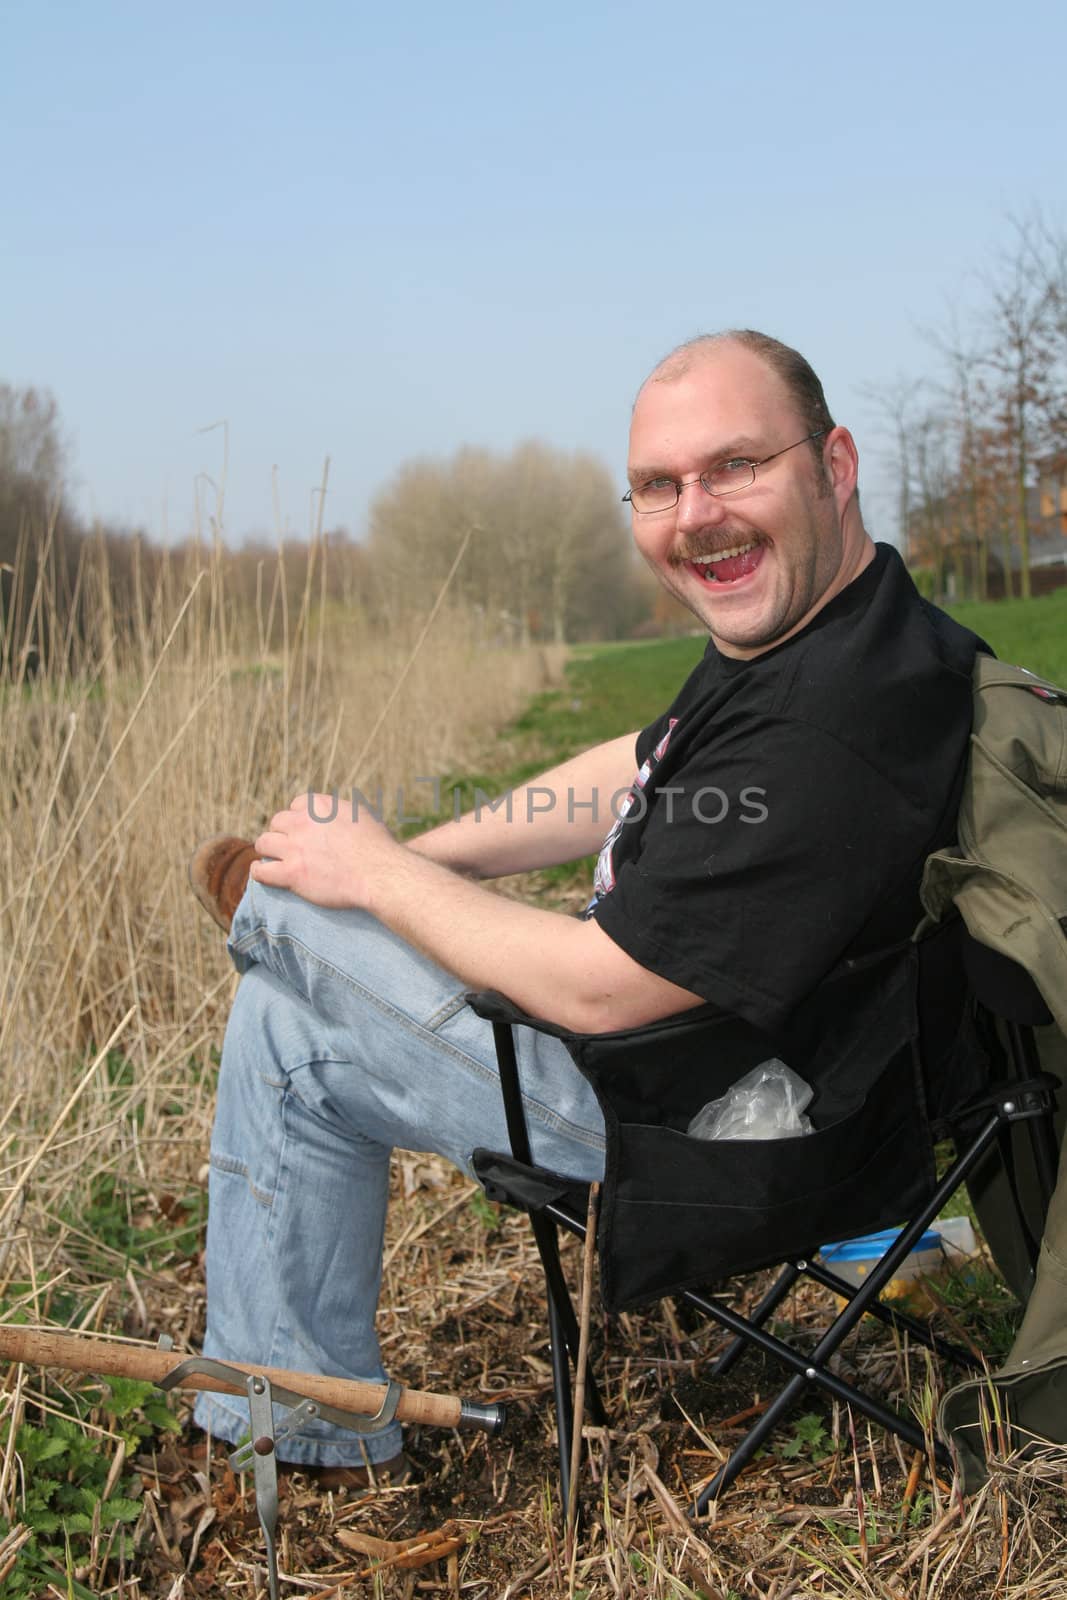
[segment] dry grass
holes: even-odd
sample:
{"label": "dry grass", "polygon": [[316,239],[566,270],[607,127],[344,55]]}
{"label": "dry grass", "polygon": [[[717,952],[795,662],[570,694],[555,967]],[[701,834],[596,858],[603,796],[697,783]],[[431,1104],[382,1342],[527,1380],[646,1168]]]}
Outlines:
{"label": "dry grass", "polygon": [[[7,1091],[0,1112],[0,1301],[2,1316],[151,1338],[164,1330],[194,1349],[204,1322],[198,1197],[210,1123],[213,1065],[233,982],[218,935],[192,904],[183,878],[186,853],[204,833],[255,826],[306,783],[393,787],[478,760],[486,740],[546,678],[542,655],[471,648],[469,620],[443,610],[359,771],[351,770],[409,655],[421,621],[383,638],[365,618],[325,613],[309,588],[276,656],[259,647],[275,586],[266,573],[259,617],[232,614],[217,561],[198,574],[170,574],[125,638],[107,604],[106,573],[85,571],[98,597],[93,635],[30,683],[9,657],[0,684],[2,858],[0,862],[0,1053]],[[490,1600],[553,1595],[774,1600],[856,1596],[880,1600],[1061,1600],[1067,1593],[1061,1464],[1006,1465],[968,1505],[920,1459],[817,1402],[828,1445],[784,1456],[790,1430],[697,1528],[683,1512],[776,1375],[747,1358],[726,1387],[704,1381],[718,1335],[692,1328],[670,1309],[593,1326],[613,1427],[586,1430],[582,1524],[571,1564],[566,1560],[555,1480],[546,1320],[526,1223],[478,1202],[470,1185],[435,1159],[398,1155],[380,1324],[386,1359],[401,1382],[510,1402],[513,1421],[502,1439],[424,1431],[409,1442],[422,1482],[368,1497],[323,1496],[294,1474],[283,1493],[281,1562],[295,1593],[338,1597],[435,1594]],[[132,1562],[97,1536],[75,1575],[89,1592],[136,1600],[264,1593],[259,1537],[248,1489],[190,1439],[158,1438],[137,1457],[143,1501]],[[0,1396],[0,1512],[14,1527],[0,1542],[0,1591],[25,1550],[19,1518],[26,1481],[6,1421],[43,1420],[65,1405],[63,1376],[11,1368]],[[848,1357],[901,1403],[920,1401],[926,1370],[877,1334]],[[441,1533],[440,1559],[409,1569],[396,1559],[375,1574],[374,1539],[400,1546]],[[105,1405],[85,1420],[116,1479],[131,1467]],[[790,1313],[802,1327],[818,1306],[800,1298]]]}
{"label": "dry grass", "polygon": [[232,616],[216,561],[193,574],[172,574],[122,639],[109,608],[106,574],[90,566],[83,583],[96,594],[93,636],[76,643],[70,660],[24,680],[17,661],[6,661],[0,684],[0,741],[5,763],[0,792],[0,967],[3,997],[0,1056],[20,1097],[13,1123],[49,1115],[65,1095],[77,1064],[122,1026],[116,1045],[135,1066],[140,1094],[177,1073],[217,1038],[227,971],[218,941],[191,902],[184,879],[185,858],[198,839],[217,830],[253,830],[301,788],[358,785],[369,795],[383,784],[389,814],[398,784],[412,803],[430,792],[416,777],[462,770],[553,668],[542,651],[491,650],[472,641],[470,619],[443,609],[368,750],[367,736],[408,662],[421,618],[385,635],[359,614],[321,614],[310,591],[298,617],[289,619],[287,647],[272,656],[255,646],[275,603],[267,573],[260,618]]}
{"label": "dry grass", "polygon": [[[31,1282],[34,1312],[48,1309],[44,1281],[58,1270],[56,1215],[85,1212],[92,1184],[107,1172],[174,1189],[195,1178],[208,1146],[213,1068],[233,981],[221,941],[188,893],[184,864],[195,842],[214,831],[253,831],[306,786],[384,788],[388,815],[397,785],[413,800],[430,795],[415,777],[460,770],[482,755],[490,737],[560,666],[542,650],[491,649],[462,614],[442,608],[427,646],[411,659],[424,616],[384,632],[362,615],[322,606],[313,568],[298,612],[282,617],[283,648],[270,655],[258,641],[279,633],[280,573],[266,570],[257,611],[237,614],[227,599],[222,560],[208,551],[198,569],[166,572],[132,619],[113,614],[107,570],[91,555],[79,578],[91,621],[87,637],[63,641],[66,626],[45,579],[36,598],[38,635],[56,646],[32,678],[24,656],[0,635],[0,1051],[6,1091],[0,1115],[0,1282]],[[368,750],[367,736],[393,692],[392,708]]]}

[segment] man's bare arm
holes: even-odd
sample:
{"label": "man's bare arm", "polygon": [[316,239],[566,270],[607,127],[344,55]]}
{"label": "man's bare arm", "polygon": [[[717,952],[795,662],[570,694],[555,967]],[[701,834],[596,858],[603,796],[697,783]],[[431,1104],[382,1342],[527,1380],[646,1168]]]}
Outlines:
{"label": "man's bare arm", "polygon": [[577,860],[598,850],[615,818],[615,810],[636,775],[636,731],[594,747],[543,774],[512,793],[508,802],[490,810],[488,805],[408,841],[409,849],[457,872],[476,878],[493,878]]}
{"label": "man's bare arm", "polygon": [[256,844],[266,858],[253,864],[255,881],[291,890],[320,905],[364,908],[471,988],[504,991],[530,1013],[583,1033],[595,1033],[640,1025],[702,1004],[700,997],[640,966],[592,921],[583,921],[509,900],[396,842],[371,815],[320,823],[310,816],[307,796],[301,794],[287,812],[278,814]]}

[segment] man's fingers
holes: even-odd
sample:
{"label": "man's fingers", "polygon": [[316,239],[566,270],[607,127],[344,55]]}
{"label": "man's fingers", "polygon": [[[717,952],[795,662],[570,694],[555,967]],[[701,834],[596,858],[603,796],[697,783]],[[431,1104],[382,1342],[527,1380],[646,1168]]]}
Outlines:
{"label": "man's fingers", "polygon": [[287,835],[274,829],[272,824],[271,828],[263,832],[254,842],[254,847],[259,855],[270,858],[281,857],[290,843]]}
{"label": "man's fingers", "polygon": [[267,886],[287,887],[291,867],[282,861],[274,860],[260,860],[253,862],[250,871],[254,880]]}

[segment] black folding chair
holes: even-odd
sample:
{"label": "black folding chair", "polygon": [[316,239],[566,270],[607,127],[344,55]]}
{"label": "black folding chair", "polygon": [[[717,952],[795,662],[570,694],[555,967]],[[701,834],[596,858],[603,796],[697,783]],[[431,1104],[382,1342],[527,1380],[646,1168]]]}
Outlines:
{"label": "black folding chair", "polygon": [[[1025,1305],[1033,1285],[1045,1219],[1057,1177],[1067,1106],[1062,1095],[1052,1117],[1027,1119],[1001,1135],[996,1144],[975,1167],[968,1179],[969,1193],[994,1258],[1009,1286]],[[976,997],[974,1020],[993,1078],[1005,1080],[1039,1077],[1043,1069],[1034,1030],[1053,1028],[1055,1019],[1028,973],[1021,966],[965,935],[962,947],[963,965],[972,994]],[[1063,1090],[1061,1061],[1054,1090]]]}
{"label": "black folding chair", "polygon": [[[573,1426],[571,1368],[578,1360],[579,1330],[559,1257],[559,1231],[585,1236],[588,1186],[532,1164],[512,1030],[518,1025],[560,1037],[597,1094],[606,1121],[606,1165],[597,1230],[601,1297],[609,1314],[649,1303],[669,1294],[686,1301],[735,1337],[710,1370],[721,1376],[750,1343],[777,1359],[791,1376],[695,1503],[697,1516],[728,1486],[810,1385],[827,1392],[920,1449],[927,1444],[920,1426],[830,1370],[830,1359],[863,1316],[868,1313],[955,1363],[975,1367],[973,1354],[936,1336],[926,1324],[878,1298],[915,1244],[960,1185],[1021,1121],[1035,1129],[1034,1162],[1040,1167],[1046,1206],[1055,1172],[1056,1149],[1050,1126],[1054,1081],[1037,1070],[1024,1015],[1015,1019],[1010,991],[982,977],[982,1006],[1008,1006],[1007,1075],[997,1078],[976,995],[964,977],[962,925],[952,922],[928,938],[844,967],[774,1039],[706,1007],[623,1033],[580,1036],[527,1016],[497,993],[469,995],[471,1007],[493,1023],[511,1152],[474,1151],[474,1167],[489,1196],[529,1212],[546,1280],[562,1496],[567,1503]],[[685,1134],[691,1115],[758,1063],[781,1057],[814,1087],[813,1133],[784,1140],[706,1142]],[[831,1289],[844,1303],[809,1352],[768,1331],[769,1318],[803,1275]],[[901,1235],[857,1288],[818,1260],[821,1241],[854,1237],[902,1223]],[[748,1317],[709,1294],[708,1284],[775,1264],[782,1271]],[[935,1143],[953,1135],[958,1153],[941,1179],[935,1172]],[[590,1372],[585,1388],[591,1421],[605,1421],[603,1402]],[[952,1459],[939,1442],[937,1460],[950,1472]]]}

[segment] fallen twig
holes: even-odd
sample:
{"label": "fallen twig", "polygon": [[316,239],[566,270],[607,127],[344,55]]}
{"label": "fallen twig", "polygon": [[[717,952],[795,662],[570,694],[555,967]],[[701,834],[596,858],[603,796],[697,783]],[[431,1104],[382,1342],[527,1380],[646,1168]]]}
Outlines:
{"label": "fallen twig", "polygon": [[467,1534],[454,1523],[448,1522],[439,1529],[399,1541],[384,1540],[347,1528],[336,1530],[335,1536],[340,1543],[357,1552],[378,1558],[373,1565],[362,1570],[359,1575],[364,1578],[391,1567],[408,1570],[415,1569],[454,1555],[466,1545]]}

